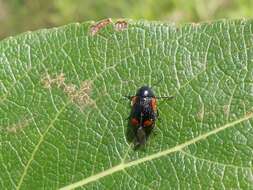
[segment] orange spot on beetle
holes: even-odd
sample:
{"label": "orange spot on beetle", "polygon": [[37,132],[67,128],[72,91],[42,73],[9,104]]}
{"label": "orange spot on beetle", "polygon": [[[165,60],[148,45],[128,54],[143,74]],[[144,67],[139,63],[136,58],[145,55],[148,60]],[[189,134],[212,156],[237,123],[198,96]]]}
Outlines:
{"label": "orange spot on beetle", "polygon": [[139,123],[138,119],[134,118],[132,118],[131,121],[131,125],[134,126],[138,126],[139,124]]}
{"label": "orange spot on beetle", "polygon": [[151,120],[145,120],[144,123],[143,123],[145,127],[151,126],[153,123],[153,121]]}
{"label": "orange spot on beetle", "polygon": [[151,103],[151,105],[154,111],[157,111],[157,103],[156,98],[152,98]]}

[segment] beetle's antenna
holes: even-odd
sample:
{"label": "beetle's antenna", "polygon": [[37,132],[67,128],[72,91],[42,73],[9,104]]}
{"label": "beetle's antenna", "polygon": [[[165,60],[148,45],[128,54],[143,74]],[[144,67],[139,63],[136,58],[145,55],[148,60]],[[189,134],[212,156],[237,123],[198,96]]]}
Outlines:
{"label": "beetle's antenna", "polygon": [[131,96],[127,95],[129,96],[124,95],[123,98],[130,100],[135,96]]}
{"label": "beetle's antenna", "polygon": [[[158,99],[168,99],[169,100],[174,98],[174,96],[161,96],[159,97],[155,97]],[[152,87],[152,88],[157,86],[163,79],[163,76],[161,76],[161,77]]]}
{"label": "beetle's antenna", "polygon": [[153,86],[152,84],[152,88],[153,88],[159,84],[163,79],[163,76],[161,76],[161,77]]}
{"label": "beetle's antenna", "polygon": [[175,97],[173,96],[162,96],[158,97],[155,98],[159,99],[173,99]]}

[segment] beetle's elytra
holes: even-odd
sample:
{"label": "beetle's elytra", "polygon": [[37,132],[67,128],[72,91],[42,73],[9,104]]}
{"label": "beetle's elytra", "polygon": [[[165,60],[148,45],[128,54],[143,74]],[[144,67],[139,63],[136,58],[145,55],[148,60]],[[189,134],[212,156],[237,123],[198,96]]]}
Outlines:
{"label": "beetle's elytra", "polygon": [[155,96],[154,93],[150,87],[146,86],[142,86],[142,87],[138,89],[135,96],[128,96],[128,97],[131,101],[132,111],[131,109],[130,122],[131,126],[134,127],[135,134],[136,138],[136,145],[142,145],[146,143],[147,138],[149,134],[155,126],[155,123],[159,115],[157,107],[157,99],[165,98],[169,98],[169,99],[173,98],[172,96],[158,97]]}

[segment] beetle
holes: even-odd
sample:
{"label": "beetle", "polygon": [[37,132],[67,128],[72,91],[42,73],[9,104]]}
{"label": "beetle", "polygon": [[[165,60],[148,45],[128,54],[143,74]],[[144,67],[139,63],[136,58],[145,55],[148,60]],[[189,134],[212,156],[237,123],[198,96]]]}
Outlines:
{"label": "beetle", "polygon": [[131,101],[131,106],[132,108],[130,116],[130,123],[134,128],[134,130],[136,138],[136,145],[144,145],[150,133],[155,126],[155,123],[159,115],[159,113],[157,107],[157,99],[164,99],[162,98],[170,99],[174,96],[170,96],[156,97],[153,91],[150,87],[146,86],[141,86],[143,87],[139,88],[134,96],[127,96]]}

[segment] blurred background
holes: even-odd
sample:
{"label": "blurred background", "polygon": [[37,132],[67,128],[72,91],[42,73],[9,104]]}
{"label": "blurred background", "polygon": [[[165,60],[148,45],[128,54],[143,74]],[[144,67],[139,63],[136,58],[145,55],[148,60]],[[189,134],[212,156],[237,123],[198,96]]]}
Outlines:
{"label": "blurred background", "polygon": [[111,0],[113,1],[107,0],[0,0],[0,39],[29,30],[33,30],[48,27],[58,26],[73,22],[81,22],[89,20],[98,20],[109,17],[114,18],[123,18],[121,17],[136,19],[158,20],[178,22],[195,22],[211,20],[223,18],[249,18],[253,16],[253,0]]}

